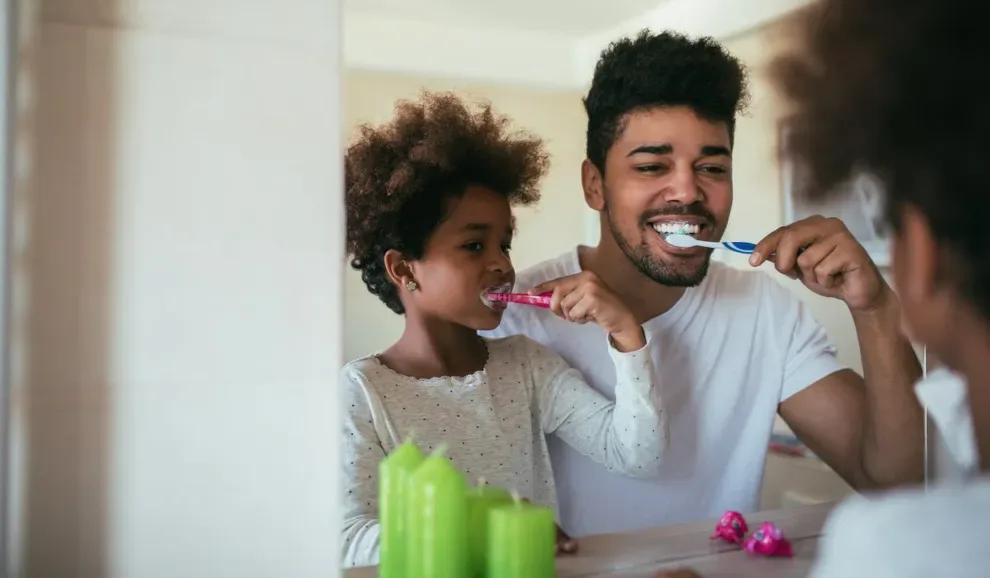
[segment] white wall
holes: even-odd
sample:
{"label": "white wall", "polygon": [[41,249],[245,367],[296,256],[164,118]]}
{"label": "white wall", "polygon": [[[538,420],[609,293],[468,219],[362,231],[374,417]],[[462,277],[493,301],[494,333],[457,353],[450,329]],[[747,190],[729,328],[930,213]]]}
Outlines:
{"label": "white wall", "polygon": [[612,41],[647,28],[677,30],[689,34],[722,38],[751,30],[810,4],[809,0],[655,0],[651,8],[636,16],[623,20],[628,11],[606,9],[591,30],[587,26],[587,12],[575,17],[577,10],[558,10],[557,22],[551,26],[532,17],[532,11],[515,9],[519,4],[502,5],[497,19],[475,2],[465,9],[450,10],[450,2],[419,0],[414,10],[393,11],[388,3],[354,3],[355,7],[345,11],[343,60],[349,69],[471,80],[480,82],[583,91],[587,89],[600,52]]}
{"label": "white wall", "polygon": [[339,367],[342,239],[339,88],[339,20],[337,1],[145,0],[141,1],[49,0],[33,50],[21,63],[37,74],[34,182],[30,221],[28,390],[29,396],[25,575],[30,577],[219,578],[335,576],[338,565],[338,443],[336,374]]}

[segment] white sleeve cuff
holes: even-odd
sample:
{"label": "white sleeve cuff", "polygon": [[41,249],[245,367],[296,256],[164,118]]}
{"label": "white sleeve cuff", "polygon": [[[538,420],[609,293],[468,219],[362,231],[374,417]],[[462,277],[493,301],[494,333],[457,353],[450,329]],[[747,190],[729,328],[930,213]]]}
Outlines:
{"label": "white sleeve cuff", "polygon": [[621,352],[616,348],[612,339],[611,334],[606,333],[606,342],[611,356],[626,356],[640,354],[644,352],[648,352],[652,343],[652,334],[645,326],[641,326],[643,330],[645,339],[645,345],[641,348],[637,350],[629,352]]}
{"label": "white sleeve cuff", "polygon": [[651,351],[653,340],[651,332],[644,327],[645,345],[637,350],[626,352],[622,352],[615,348],[610,335],[606,335],[606,339],[609,353],[615,367],[617,376],[627,375],[642,376],[647,377],[647,384],[651,375]]}

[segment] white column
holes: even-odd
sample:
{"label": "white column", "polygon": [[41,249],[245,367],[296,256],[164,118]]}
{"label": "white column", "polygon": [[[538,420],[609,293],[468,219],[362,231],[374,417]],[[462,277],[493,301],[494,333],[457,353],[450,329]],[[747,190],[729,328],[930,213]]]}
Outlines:
{"label": "white column", "polygon": [[201,578],[298,578],[334,576],[339,568],[337,371],[340,364],[341,283],[343,242],[338,1],[334,0],[45,0],[34,54],[26,61],[36,75],[35,154],[29,228],[29,326],[26,387],[30,400],[27,436],[24,575],[30,577]]}

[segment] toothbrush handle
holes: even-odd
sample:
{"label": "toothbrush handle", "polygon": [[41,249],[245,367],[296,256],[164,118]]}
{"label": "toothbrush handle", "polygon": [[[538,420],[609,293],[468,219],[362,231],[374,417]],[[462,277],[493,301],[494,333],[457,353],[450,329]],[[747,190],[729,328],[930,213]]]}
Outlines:
{"label": "toothbrush handle", "polygon": [[538,295],[531,295],[523,293],[491,293],[487,294],[488,299],[510,303],[517,303],[530,305],[549,309],[553,293],[549,292]]}
{"label": "toothbrush handle", "polygon": [[[742,254],[750,254],[754,252],[757,244],[739,241],[734,242],[726,241],[721,243],[725,248],[731,251]],[[799,255],[804,252],[805,248],[801,248],[797,251]],[[767,259],[772,260],[776,253],[772,253]]]}
{"label": "toothbrush handle", "polygon": [[725,241],[721,243],[725,248],[731,251],[742,254],[752,254],[756,247],[756,244],[747,242],[738,241],[734,242],[729,241]]}

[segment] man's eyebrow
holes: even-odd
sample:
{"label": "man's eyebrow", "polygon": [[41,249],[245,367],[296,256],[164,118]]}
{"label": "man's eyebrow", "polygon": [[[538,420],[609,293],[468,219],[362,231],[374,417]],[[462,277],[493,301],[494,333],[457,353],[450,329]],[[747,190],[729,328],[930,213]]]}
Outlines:
{"label": "man's eyebrow", "polygon": [[[659,145],[642,145],[633,149],[628,153],[627,157],[639,154],[664,155],[670,154],[674,151],[672,145],[668,144],[661,144]],[[724,156],[731,157],[731,150],[727,147],[719,145],[706,145],[701,148],[701,152],[702,156]]]}
{"label": "man's eyebrow", "polygon": [[702,147],[701,151],[703,156],[724,156],[731,157],[731,152],[729,148],[719,145],[707,145]]}
{"label": "man's eyebrow", "polygon": [[630,157],[639,154],[665,155],[673,153],[673,147],[669,144],[661,144],[659,145],[642,145],[635,148],[628,153],[626,157]]}

